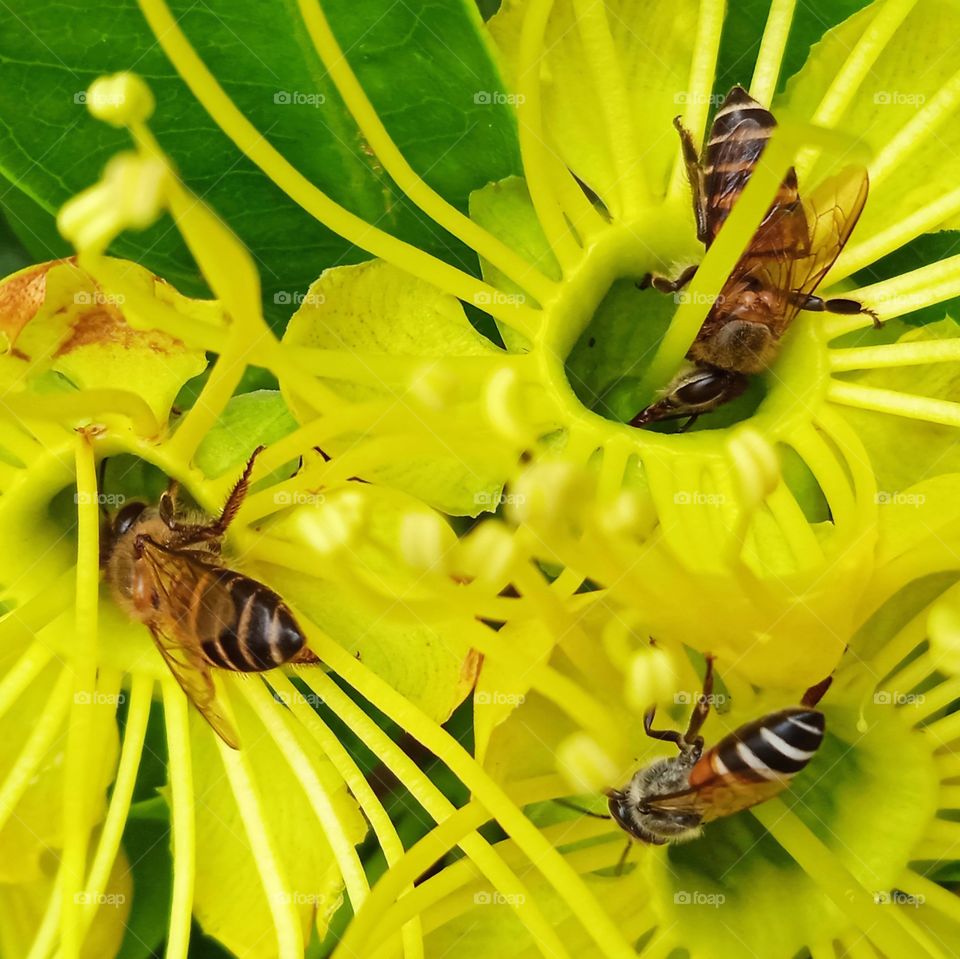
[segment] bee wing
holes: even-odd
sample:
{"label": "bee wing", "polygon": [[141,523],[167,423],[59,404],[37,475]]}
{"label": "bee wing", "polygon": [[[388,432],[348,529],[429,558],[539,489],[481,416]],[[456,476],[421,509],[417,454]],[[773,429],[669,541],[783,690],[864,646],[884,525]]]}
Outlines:
{"label": "bee wing", "polygon": [[697,813],[703,822],[709,822],[735,813],[765,801],[783,791],[788,785],[788,779],[753,781],[731,773],[717,774],[711,771],[696,787],[659,797],[646,804],[659,811]]}
{"label": "bee wing", "polygon": [[777,332],[782,334],[802,308],[807,296],[814,292],[834,263],[848,240],[861,214],[867,198],[869,185],[867,170],[861,166],[849,166],[838,174],[823,181],[810,196],[777,208],[764,220],[751,242],[750,248],[732,273],[725,290],[733,290],[747,275],[765,289],[780,291],[784,294],[785,309],[777,324]]}
{"label": "bee wing", "polygon": [[215,685],[208,664],[202,654],[197,638],[179,627],[176,612],[189,604],[184,598],[192,596],[192,587],[199,582],[202,565],[185,551],[170,550],[146,536],[142,543],[141,558],[149,575],[149,585],[157,592],[160,602],[154,604],[160,614],[156,617],[164,624],[148,624],[154,641],[170,670],[188,697],[222,740],[234,749],[239,749],[239,740],[233,725],[217,702]]}
{"label": "bee wing", "polygon": [[187,696],[221,739],[233,749],[239,749],[239,738],[232,723],[224,713],[217,700],[214,682],[209,667],[193,650],[176,640],[172,640],[159,629],[151,625],[150,629],[155,643],[171,672]]}

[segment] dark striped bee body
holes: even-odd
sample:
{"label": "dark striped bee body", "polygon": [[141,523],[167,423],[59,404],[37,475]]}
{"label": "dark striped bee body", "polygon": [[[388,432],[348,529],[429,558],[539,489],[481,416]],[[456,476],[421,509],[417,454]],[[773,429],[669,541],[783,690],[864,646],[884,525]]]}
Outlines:
{"label": "dark striped bee body", "polygon": [[261,672],[290,662],[317,662],[305,645],[305,636],[280,596],[263,584],[224,565],[220,553],[221,542],[246,493],[257,451],[252,456],[219,517],[212,522],[182,517],[177,513],[174,484],[162,497],[158,508],[129,502],[114,515],[105,534],[104,573],[117,603],[131,618],[146,624],[166,664],[196,707],[226,744],[238,749],[238,738],[229,719],[218,704],[210,667],[246,672]]}
{"label": "dark striped bee body", "polygon": [[[862,212],[868,193],[867,170],[853,165],[821,183],[806,199],[800,196],[796,172],[791,166],[766,214],[710,310],[687,355],[692,364],[678,374],[659,399],[636,415],[630,425],[644,426],[655,421],[704,414],[743,393],[751,375],[766,371],[775,359],[782,336],[801,310],[870,315],[878,326],[877,314],[856,301],[842,298],[821,299],[813,294],[845,245]],[[777,124],[773,114],[735,85],[716,113],[702,155],[698,155],[692,136],[676,118],[687,174],[691,185],[698,239],[709,249],[745,187]],[[674,281],[652,276],[646,281],[662,292],[675,292],[691,280],[698,267],[689,267]]]}
{"label": "dark striped bee body", "polygon": [[813,707],[829,686],[826,681],[808,691],[801,706],[786,708],[740,726],[705,752],[703,739],[698,734],[708,712],[712,686],[712,661],[708,659],[704,690],[695,707],[686,733],[652,729],[653,709],[645,715],[645,729],[651,737],[675,743],[681,753],[676,757],[659,759],[638,771],[624,788],[607,794],[610,816],[635,839],[653,844],[684,841],[698,837],[704,824],[758,804],[784,791],[793,777],[806,766],[824,740],[825,716]]}

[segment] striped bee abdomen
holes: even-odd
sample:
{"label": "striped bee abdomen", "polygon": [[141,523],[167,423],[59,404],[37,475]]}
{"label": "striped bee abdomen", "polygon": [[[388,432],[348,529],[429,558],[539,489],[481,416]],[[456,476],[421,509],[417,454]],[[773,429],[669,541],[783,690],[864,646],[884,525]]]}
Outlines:
{"label": "striped bee abdomen", "polygon": [[286,663],[304,647],[305,637],[282,599],[266,586],[240,573],[228,569],[206,566],[203,581],[197,590],[193,614],[195,635],[200,637],[204,654],[211,665],[236,671],[264,671]]}
{"label": "striped bee abdomen", "polygon": [[739,727],[710,749],[708,756],[712,772],[717,775],[732,774],[740,778],[756,781],[779,780],[793,776],[804,768],[822,743],[825,729],[825,718],[820,711],[799,707],[791,707],[768,715]]}
{"label": "striped bee abdomen", "polygon": [[[704,151],[703,165],[707,223],[711,239],[715,237],[747,183],[776,126],[776,121],[772,114],[755,100],[741,87],[735,85],[720,106],[714,119]],[[798,201],[796,172],[791,167],[771,208],[787,206]]]}

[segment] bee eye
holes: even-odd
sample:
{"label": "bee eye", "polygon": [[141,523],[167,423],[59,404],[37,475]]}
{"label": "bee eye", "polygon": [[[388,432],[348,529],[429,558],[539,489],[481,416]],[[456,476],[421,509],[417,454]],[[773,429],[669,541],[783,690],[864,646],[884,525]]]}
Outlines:
{"label": "bee eye", "polygon": [[674,398],[685,406],[695,407],[714,402],[724,395],[730,383],[730,379],[728,375],[720,371],[705,371],[685,383],[676,389],[674,393]]}
{"label": "bee eye", "polygon": [[114,536],[118,538],[127,532],[141,516],[146,507],[143,503],[132,502],[125,505],[117,514],[114,520],[113,526]]}

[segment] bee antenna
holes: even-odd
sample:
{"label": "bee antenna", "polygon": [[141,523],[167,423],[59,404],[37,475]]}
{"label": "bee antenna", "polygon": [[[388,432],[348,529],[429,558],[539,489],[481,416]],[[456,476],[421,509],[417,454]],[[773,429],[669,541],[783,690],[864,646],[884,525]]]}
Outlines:
{"label": "bee antenna", "polygon": [[609,814],[603,814],[585,808],[568,800],[561,798],[554,798],[553,802],[559,805],[573,810],[590,817],[608,820],[612,818]]}

